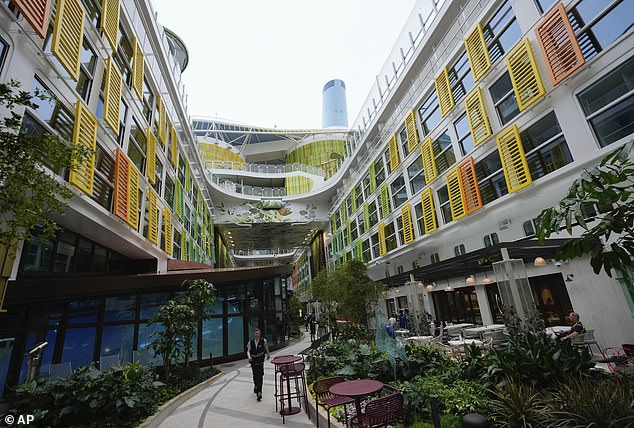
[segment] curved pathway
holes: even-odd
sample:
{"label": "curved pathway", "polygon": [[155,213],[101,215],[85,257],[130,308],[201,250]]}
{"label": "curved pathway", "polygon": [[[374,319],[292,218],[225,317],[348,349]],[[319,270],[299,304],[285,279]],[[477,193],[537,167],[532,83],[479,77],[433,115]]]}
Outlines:
{"label": "curved pathway", "polygon": [[[254,393],[251,368],[246,359],[215,366],[225,374],[199,393],[191,398],[176,409],[158,427],[163,428],[245,428],[262,428],[267,427],[310,428],[314,426],[313,421],[309,420],[303,408],[299,414],[285,417],[286,423],[282,426],[282,418],[276,410],[274,396],[274,367],[269,361],[265,361],[265,370],[262,401],[258,402]],[[271,357],[278,355],[296,354],[310,345],[309,335],[304,335],[302,339],[293,339],[287,347],[271,352]]]}

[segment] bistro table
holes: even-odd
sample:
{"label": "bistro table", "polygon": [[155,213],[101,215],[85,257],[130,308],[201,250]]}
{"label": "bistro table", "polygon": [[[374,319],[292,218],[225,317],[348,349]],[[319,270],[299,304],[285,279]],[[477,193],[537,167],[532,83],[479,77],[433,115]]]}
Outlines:
{"label": "bistro table", "polygon": [[382,382],[375,380],[363,379],[341,382],[331,386],[329,390],[332,394],[350,397],[355,400],[356,411],[358,416],[362,415],[360,402],[362,397],[375,393],[383,389],[384,385]]}
{"label": "bistro table", "polygon": [[404,339],[404,342],[411,343],[409,342],[414,343],[418,345],[422,345],[429,344],[435,336],[411,336]]}
{"label": "bistro table", "polygon": [[462,323],[458,324],[448,325],[444,327],[447,332],[450,336],[453,335],[457,334],[458,331],[463,329],[466,328],[474,326],[474,324],[472,323]]}
{"label": "bistro table", "polygon": [[[277,384],[277,373],[281,370],[282,366],[292,364],[302,359],[302,357],[298,355],[285,355],[283,356],[278,356],[272,359],[271,363],[275,365],[276,379],[276,386]],[[283,416],[297,414],[302,410],[299,406],[293,407],[291,398],[290,389],[290,379],[288,376],[286,380],[287,386],[288,404],[288,408],[282,408],[280,412]],[[277,388],[276,391],[276,395],[275,399],[277,400]]]}
{"label": "bistro table", "polygon": [[406,329],[398,329],[394,332],[400,337],[405,337],[410,334],[410,330]]}
{"label": "bistro table", "polygon": [[554,326],[550,327],[547,327],[545,330],[547,334],[553,338],[557,338],[557,333],[563,333],[569,331],[570,331],[571,327],[569,326]]}
{"label": "bistro table", "polygon": [[463,330],[464,334],[469,336],[478,337],[482,338],[482,333],[493,331],[505,329],[506,326],[503,324],[493,324],[477,327],[467,328]]}
{"label": "bistro table", "polygon": [[480,347],[484,344],[481,340],[473,339],[453,339],[455,340],[450,340],[448,343],[449,345],[454,347],[463,346],[469,346],[473,344],[474,344],[479,347]]}

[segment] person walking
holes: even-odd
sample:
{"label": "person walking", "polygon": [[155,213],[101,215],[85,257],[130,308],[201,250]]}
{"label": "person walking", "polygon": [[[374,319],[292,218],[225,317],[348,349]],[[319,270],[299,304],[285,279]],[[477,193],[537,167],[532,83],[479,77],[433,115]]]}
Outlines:
{"label": "person walking", "polygon": [[254,337],[248,342],[247,353],[248,360],[251,365],[254,385],[254,392],[259,402],[262,398],[262,391],[265,355],[267,360],[270,359],[270,355],[266,339],[261,337],[261,330],[257,327],[254,331]]}
{"label": "person walking", "polygon": [[311,343],[315,341],[316,329],[316,321],[311,316],[310,323],[310,335]]}

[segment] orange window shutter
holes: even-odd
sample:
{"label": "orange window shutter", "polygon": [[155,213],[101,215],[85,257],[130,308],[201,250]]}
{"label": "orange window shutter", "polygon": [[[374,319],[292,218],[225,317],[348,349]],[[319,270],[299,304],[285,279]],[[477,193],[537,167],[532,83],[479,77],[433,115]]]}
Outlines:
{"label": "orange window shutter", "polygon": [[403,231],[404,245],[414,241],[414,234],[412,220],[410,203],[406,203],[403,207],[401,211],[402,215],[402,221]]}
{"label": "orange window shutter", "polygon": [[85,13],[80,0],[59,0],[57,4],[51,48],[51,51],[63,67],[76,82],[79,78],[80,66],[80,58],[82,49],[84,28],[83,27]]}
{"label": "orange window shutter", "polygon": [[435,157],[433,151],[431,138],[427,138],[421,145],[422,159],[425,178],[426,183],[429,183],[434,180],[437,176],[437,172],[435,162]]}
{"label": "orange window shutter", "polygon": [[437,223],[434,204],[433,195],[431,187],[427,187],[421,194],[421,201],[423,212],[423,217],[424,229],[425,234],[429,234],[437,229]]}
{"label": "orange window shutter", "polygon": [[100,25],[114,53],[117,49],[120,12],[120,0],[102,0],[102,8],[101,21]]}
{"label": "orange window shutter", "polygon": [[446,181],[452,216],[453,221],[460,219],[466,215],[464,204],[464,199],[457,168],[455,168],[446,174]]}
{"label": "orange window shutter", "polygon": [[378,225],[378,230],[379,252],[379,256],[384,256],[387,252],[386,242],[385,229],[385,225],[382,221]]}
{"label": "orange window shutter", "polygon": [[474,161],[472,157],[470,157],[461,163],[458,168],[464,199],[464,206],[466,214],[469,214],[479,209],[483,206],[475,169]]}
{"label": "orange window shutter", "polygon": [[42,38],[45,38],[48,29],[48,25],[52,3],[52,0],[12,0],[12,2],[38,35]]}
{"label": "orange window shutter", "polygon": [[478,23],[476,27],[475,27],[465,40],[465,46],[469,61],[473,77],[476,82],[489,70],[492,64],[490,58],[484,36],[481,23]]}
{"label": "orange window shutter", "polygon": [[134,39],[134,54],[132,68],[132,84],[140,100],[144,99],[143,98],[143,92],[144,70],[144,55],[142,50],[137,39]]}
{"label": "orange window shutter", "polygon": [[517,45],[506,57],[506,61],[517,102],[520,111],[523,111],[543,96],[545,92],[538,69],[529,41],[526,37],[522,42]]}
{"label": "orange window shutter", "polygon": [[151,128],[147,128],[146,132],[147,136],[146,155],[146,175],[148,180],[152,184],[156,184],[156,138],[153,133]]}
{"label": "orange window shutter", "polygon": [[95,155],[94,152],[96,147],[97,131],[97,120],[82,100],[78,100],[76,104],[75,117],[72,140],[73,144],[82,146],[91,150],[92,152],[83,162],[79,163],[75,162],[69,174],[69,182],[91,196],[93,192]]}
{"label": "orange window shutter", "polygon": [[532,179],[523,148],[519,133],[518,127],[514,123],[511,127],[504,131],[496,138],[500,157],[507,186],[510,194],[532,183]]}
{"label": "orange window shutter", "polygon": [[467,96],[465,103],[472,136],[475,146],[477,146],[483,142],[492,135],[492,132],[489,121],[484,104],[481,88],[478,87]]}
{"label": "orange window shutter", "polygon": [[120,148],[116,150],[114,193],[114,202],[113,206],[114,214],[123,220],[127,221],[128,220],[129,176],[129,161]]}
{"label": "orange window shutter", "polygon": [[149,188],[147,193],[148,199],[148,234],[147,238],[156,245],[158,244],[158,234],[159,236],[158,227],[158,198],[156,193],[153,189]]}
{"label": "orange window shutter", "polygon": [[139,185],[138,187],[139,179],[139,173],[135,166],[130,162],[128,165],[129,172],[128,173],[128,187],[129,191],[128,204],[128,217],[127,221],[130,226],[136,230],[138,230],[139,218]]}
{"label": "orange window shutter", "polygon": [[435,82],[435,86],[439,103],[440,110],[442,117],[446,116],[449,111],[454,107],[455,103],[452,95],[451,88],[449,80],[447,68],[446,67],[442,70],[441,74],[436,77]]}
{"label": "orange window shutter", "polygon": [[122,77],[112,57],[109,57],[107,64],[106,78],[104,94],[104,120],[114,132],[117,136],[119,133],[121,96],[122,86]]}
{"label": "orange window shutter", "polygon": [[164,246],[164,250],[167,254],[171,256],[173,251],[173,240],[172,223],[171,219],[172,215],[170,209],[164,206],[163,211],[163,224]]}
{"label": "orange window shutter", "polygon": [[415,113],[413,109],[408,115],[405,120],[408,149],[409,152],[411,152],[415,149],[419,142],[416,124]]}
{"label": "orange window shutter", "polygon": [[556,85],[572,74],[585,63],[585,59],[568,18],[565,8],[560,2],[543,20],[535,30],[540,48],[548,66],[548,71],[553,85]]}

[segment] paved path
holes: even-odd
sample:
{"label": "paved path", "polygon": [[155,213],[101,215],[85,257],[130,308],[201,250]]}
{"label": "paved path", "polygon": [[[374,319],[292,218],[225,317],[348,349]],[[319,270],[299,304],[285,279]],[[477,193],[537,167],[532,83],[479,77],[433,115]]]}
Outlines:
{"label": "paved path", "polygon": [[[276,410],[274,396],[274,367],[269,361],[265,361],[265,370],[263,388],[263,398],[261,402],[257,401],[253,390],[252,371],[246,359],[215,366],[225,374],[208,387],[184,403],[160,424],[160,428],[247,428],[259,428],[275,426],[293,428],[313,428],[313,422],[309,420],[303,408],[300,413],[286,417],[286,423],[282,426],[282,418]],[[301,340],[293,340],[290,345],[271,353],[272,357],[279,355],[296,354],[310,345],[309,335],[305,335]]]}

